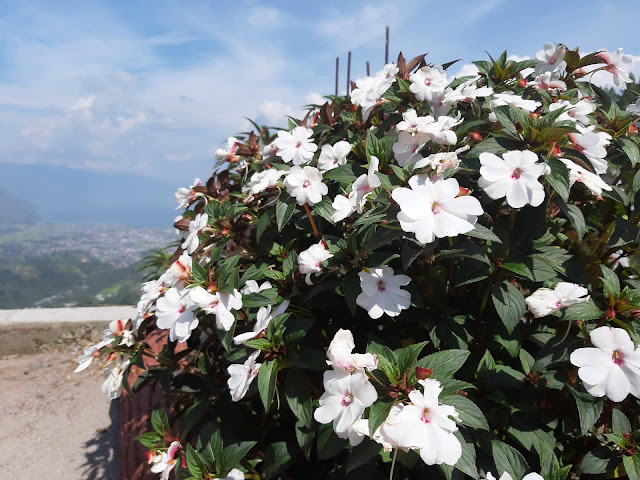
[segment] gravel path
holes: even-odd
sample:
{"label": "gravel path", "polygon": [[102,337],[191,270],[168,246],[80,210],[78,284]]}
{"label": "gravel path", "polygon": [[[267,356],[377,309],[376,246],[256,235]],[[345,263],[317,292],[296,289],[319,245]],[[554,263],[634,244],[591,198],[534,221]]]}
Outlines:
{"label": "gravel path", "polygon": [[72,373],[75,367],[75,351],[67,351],[6,358],[0,359],[0,405],[2,432],[0,455],[0,478],[15,480],[52,479],[77,480],[117,480],[117,443],[119,424],[118,403],[109,401],[100,389],[103,379],[99,365],[92,365],[89,369],[77,374]]}

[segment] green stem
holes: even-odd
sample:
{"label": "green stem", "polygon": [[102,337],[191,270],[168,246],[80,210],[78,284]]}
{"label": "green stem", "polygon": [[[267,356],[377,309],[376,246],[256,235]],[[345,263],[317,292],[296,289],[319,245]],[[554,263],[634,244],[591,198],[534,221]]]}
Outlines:
{"label": "green stem", "polygon": [[393,480],[393,476],[395,465],[398,449],[396,449],[398,448],[394,449],[394,454],[392,460],[391,469],[390,473],[389,480]]}

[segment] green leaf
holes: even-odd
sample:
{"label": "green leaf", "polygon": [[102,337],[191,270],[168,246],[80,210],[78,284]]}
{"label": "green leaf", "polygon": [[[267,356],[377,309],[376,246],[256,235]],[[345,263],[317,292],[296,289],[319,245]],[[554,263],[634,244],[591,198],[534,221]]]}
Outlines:
{"label": "green leaf", "polygon": [[208,400],[196,399],[195,403],[185,410],[179,421],[179,437],[184,439],[191,430],[206,414],[210,405]]}
{"label": "green leaf", "polygon": [[356,300],[357,297],[362,291],[360,283],[360,278],[357,273],[353,271],[349,271],[345,276],[343,280],[342,291],[349,309],[352,315],[355,316],[357,307]]}
{"label": "green leaf", "polygon": [[300,448],[307,459],[310,459],[310,454],[313,444],[313,440],[315,435],[315,431],[313,427],[309,427],[304,425],[304,423],[298,420],[295,425],[295,431],[296,439]]}
{"label": "green leaf", "polygon": [[272,342],[265,338],[261,338],[255,339],[248,340],[242,343],[247,347],[258,350],[271,350],[274,346]]}
{"label": "green leaf", "polygon": [[382,425],[387,418],[391,409],[394,404],[394,402],[390,399],[385,398],[376,402],[372,404],[369,410],[369,424],[370,436],[373,437],[378,428]]}
{"label": "green leaf", "polygon": [[586,230],[586,225],[584,217],[581,210],[575,205],[571,204],[567,204],[563,201],[557,201],[558,204],[564,214],[569,220],[574,227],[578,238],[578,243],[581,242]]}
{"label": "green leaf", "polygon": [[163,434],[170,431],[170,427],[168,419],[164,409],[156,407],[151,414],[151,423],[154,430],[160,434]]}
{"label": "green leaf", "polygon": [[279,233],[284,228],[291,218],[294,212],[296,207],[296,203],[289,198],[290,202],[283,202],[279,196],[276,202],[276,216],[278,228]]}
{"label": "green leaf", "polygon": [[238,287],[239,283],[239,270],[236,266],[240,259],[240,255],[235,255],[224,260],[215,270],[215,281],[219,290],[226,291],[233,291],[233,289]]}
{"label": "green leaf", "polygon": [[374,441],[368,440],[364,440],[361,444],[353,448],[352,448],[347,465],[346,470],[347,473],[369,462],[377,456],[382,447],[382,445]]}
{"label": "green leaf", "polygon": [[574,304],[565,309],[563,318],[566,320],[594,320],[599,318],[604,314],[595,304],[590,298],[588,301]]}
{"label": "green leaf", "polygon": [[245,308],[261,307],[264,306],[271,305],[277,302],[278,298],[278,290],[275,288],[271,288],[260,292],[256,292],[248,294],[242,296],[242,306]]}
{"label": "green leaf", "polygon": [[509,445],[497,440],[491,441],[492,447],[492,452],[497,471],[500,472],[506,472],[514,479],[519,479],[523,478],[524,474],[528,471],[529,467],[526,461],[520,452]]}
{"label": "green leaf", "polygon": [[273,216],[272,210],[263,213],[261,217],[259,218],[258,223],[256,229],[256,241],[259,243],[262,236],[266,230]]}
{"label": "green leaf", "polygon": [[570,186],[568,169],[565,164],[556,158],[548,157],[544,157],[544,161],[548,164],[552,171],[545,177],[563,201],[567,202],[569,196]]}
{"label": "green leaf", "polygon": [[629,244],[630,243],[636,243],[640,242],[640,228],[632,223],[622,218],[618,217],[616,220],[615,227],[608,242],[608,247],[617,247]]}
{"label": "green leaf", "polygon": [[462,449],[462,454],[459,460],[456,462],[455,467],[456,468],[467,475],[477,480],[479,477],[476,465],[476,452],[475,447],[472,441],[466,441],[460,431],[456,431],[454,434],[460,442]]}
{"label": "green leaf", "polygon": [[365,173],[365,169],[359,166],[357,166],[351,163],[347,163],[331,170],[323,174],[323,178],[325,179],[337,181],[342,184],[346,184],[351,185],[357,178],[360,174]]}
{"label": "green leaf", "polygon": [[611,296],[616,299],[620,294],[620,283],[617,274],[607,267],[601,264],[601,268],[603,276],[601,278],[603,281],[603,286],[605,297]]}
{"label": "green leaf", "polygon": [[526,264],[518,262],[504,262],[499,268],[505,269],[517,275],[517,276],[531,280],[534,280],[533,275],[530,269]]}
{"label": "green leaf", "polygon": [[367,353],[371,353],[377,356],[378,363],[377,368],[385,373],[385,374],[391,383],[395,384],[398,378],[402,374],[398,368],[398,360],[395,353],[385,346],[372,342],[367,346]]}
{"label": "green leaf", "polygon": [[459,395],[451,395],[442,399],[443,404],[455,407],[459,415],[460,420],[463,425],[473,428],[485,430],[489,431],[489,426],[484,415],[477,405],[466,397]]}
{"label": "green leaf", "polygon": [[206,285],[208,282],[208,271],[201,265],[197,261],[192,263],[192,272],[195,282],[199,284]]}
{"label": "green leaf", "polygon": [[327,424],[319,426],[317,437],[318,460],[325,460],[331,458],[344,449],[347,444],[348,440],[339,438],[334,432],[332,424]]}
{"label": "green leaf", "polygon": [[278,359],[276,359],[263,363],[258,372],[258,388],[265,410],[268,411],[274,395],[276,385],[278,369]]}
{"label": "green leaf", "polygon": [[588,394],[580,392],[568,385],[566,386],[575,398],[578,410],[582,435],[586,435],[599,418],[602,413],[603,407],[603,400],[600,398],[595,398]]}
{"label": "green leaf", "polygon": [[629,139],[623,138],[619,138],[615,140],[618,145],[624,152],[630,160],[632,165],[635,166],[640,160],[640,151],[638,145],[633,141]]}
{"label": "green leaf", "polygon": [[513,332],[516,326],[520,324],[522,317],[526,310],[526,306],[524,297],[518,288],[507,281],[503,281],[495,284],[492,290],[492,299],[497,312],[502,321],[509,333]]}
{"label": "green leaf", "polygon": [[216,424],[212,422],[207,422],[201,429],[198,435],[196,446],[197,450],[202,458],[210,465],[213,464],[214,460],[220,458],[223,450],[223,445],[222,434]]}
{"label": "green leaf", "polygon": [[623,456],[623,464],[627,473],[629,480],[640,480],[640,456],[638,453],[634,453],[631,457],[627,455]]}
{"label": "green leaf", "polygon": [[475,238],[486,240],[493,242],[499,243],[501,244],[502,242],[498,236],[496,235],[489,229],[480,224],[476,223],[474,229],[464,234],[465,235]]}
{"label": "green leaf", "polygon": [[157,448],[165,442],[163,440],[164,436],[156,432],[148,432],[137,436],[137,441],[141,443],[144,447],[149,448]]}
{"label": "green leaf", "polygon": [[270,443],[265,449],[265,463],[266,467],[264,473],[267,478],[274,478],[285,469],[288,464],[292,462],[293,458],[289,450],[289,445],[285,442],[276,442],[274,443]]}
{"label": "green leaf", "polygon": [[255,441],[246,441],[230,445],[223,450],[219,458],[216,462],[216,472],[218,476],[223,477],[227,476],[230,470],[237,467],[240,462],[257,442]]}
{"label": "green leaf", "polygon": [[202,461],[196,452],[190,444],[187,444],[186,449],[186,461],[188,470],[190,474],[198,478],[202,477],[204,473],[204,465]]}
{"label": "green leaf", "polygon": [[619,463],[619,453],[612,451],[610,448],[599,446],[587,453],[580,464],[579,471],[586,474],[602,474],[606,472],[612,472],[614,468],[616,468]]}
{"label": "green leaf", "polygon": [[470,352],[466,350],[451,349],[434,353],[422,358],[417,362],[417,366],[430,369],[432,370],[432,377],[439,380],[444,379],[452,375],[460,369],[468,357]]}
{"label": "green leaf", "polygon": [[416,362],[418,357],[420,353],[424,347],[428,342],[424,341],[419,343],[411,345],[401,349],[399,349],[394,352],[397,359],[397,367],[399,371],[400,375],[412,368]]}
{"label": "green leaf", "polygon": [[623,435],[631,431],[631,426],[630,422],[623,412],[617,409],[612,409],[612,430],[614,434]]}
{"label": "green leaf", "polygon": [[284,392],[288,404],[294,414],[306,427],[312,427],[312,405],[309,390],[306,383],[305,378],[302,374],[294,371],[289,371],[285,379]]}

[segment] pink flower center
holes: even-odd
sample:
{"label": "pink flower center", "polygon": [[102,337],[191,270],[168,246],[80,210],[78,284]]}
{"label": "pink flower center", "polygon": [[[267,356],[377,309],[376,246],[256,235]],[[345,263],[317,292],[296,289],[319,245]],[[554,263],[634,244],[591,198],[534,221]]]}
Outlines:
{"label": "pink flower center", "polygon": [[310,186],[310,182],[307,180],[305,180],[302,185],[303,188],[308,188]]}
{"label": "pink flower center", "polygon": [[353,401],[353,395],[349,394],[348,394],[343,397],[342,404],[343,406],[347,406],[351,404]]}
{"label": "pink flower center", "polygon": [[301,142],[297,142],[295,145],[296,150],[297,149],[301,147]]}
{"label": "pink flower center", "polygon": [[386,290],[386,287],[383,281],[384,280],[379,280],[377,284],[378,286],[378,290],[382,292]]}
{"label": "pink flower center", "polygon": [[512,178],[517,179],[519,179],[522,173],[520,168],[516,168],[513,172],[512,174]]}
{"label": "pink flower center", "polygon": [[423,413],[421,420],[424,423],[430,423],[430,421],[428,417],[429,413],[429,409],[428,408],[424,408]]}
{"label": "pink flower center", "polygon": [[435,215],[436,214],[440,213],[442,209],[437,201],[432,204],[432,211]]}
{"label": "pink flower center", "polygon": [[612,355],[612,359],[614,363],[618,365],[622,365],[624,361],[624,358],[622,353],[616,350],[615,350]]}
{"label": "pink flower center", "polygon": [[182,314],[186,309],[186,306],[185,305],[181,305],[179,309],[178,308],[178,313]]}
{"label": "pink flower center", "polygon": [[430,86],[431,84],[431,80],[430,78],[426,78],[425,81],[425,85]]}

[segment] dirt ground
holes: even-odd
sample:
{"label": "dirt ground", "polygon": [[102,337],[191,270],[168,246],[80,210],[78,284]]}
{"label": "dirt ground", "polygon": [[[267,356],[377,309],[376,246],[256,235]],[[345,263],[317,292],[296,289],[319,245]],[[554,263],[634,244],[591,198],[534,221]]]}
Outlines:
{"label": "dirt ground", "polygon": [[100,391],[103,377],[98,365],[93,365],[82,373],[74,374],[76,351],[66,351],[0,358],[0,478],[10,480],[58,479],[63,480],[116,480],[118,468],[116,458],[119,422],[117,401],[112,402]]}

